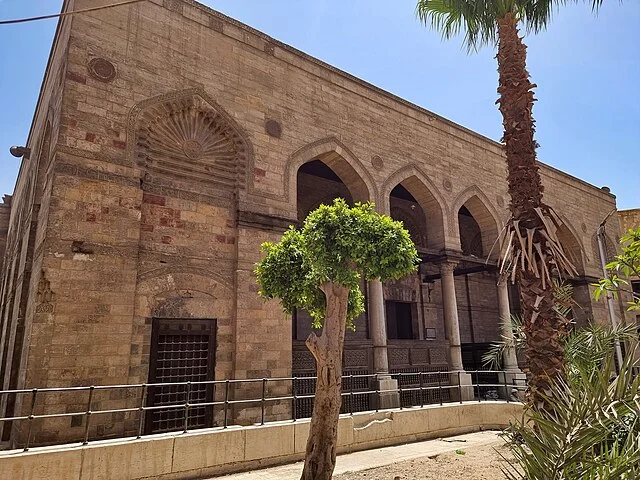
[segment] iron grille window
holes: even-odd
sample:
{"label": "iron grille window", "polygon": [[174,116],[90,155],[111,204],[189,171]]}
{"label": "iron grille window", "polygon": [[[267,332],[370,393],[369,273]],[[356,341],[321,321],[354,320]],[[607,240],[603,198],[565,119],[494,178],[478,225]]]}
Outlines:
{"label": "iron grille window", "polygon": [[[216,320],[166,319],[153,319],[149,383],[201,382],[214,380],[215,340]],[[213,386],[200,384],[190,385],[189,392],[186,384],[170,385],[150,388],[148,394],[148,406],[167,406],[167,409],[148,410],[146,426],[147,433],[157,433],[173,431],[184,428],[185,417],[184,404],[188,401],[189,405],[213,401]],[[202,428],[212,426],[212,409],[209,405],[200,407],[189,407],[188,429]]]}

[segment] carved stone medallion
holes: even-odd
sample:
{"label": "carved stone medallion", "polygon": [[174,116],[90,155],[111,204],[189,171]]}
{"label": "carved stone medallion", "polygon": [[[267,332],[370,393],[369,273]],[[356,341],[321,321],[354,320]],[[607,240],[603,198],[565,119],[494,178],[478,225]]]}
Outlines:
{"label": "carved stone medallion", "polygon": [[92,59],[89,63],[88,69],[91,76],[103,82],[110,82],[115,79],[116,75],[116,69],[113,63],[103,58],[98,57]]}

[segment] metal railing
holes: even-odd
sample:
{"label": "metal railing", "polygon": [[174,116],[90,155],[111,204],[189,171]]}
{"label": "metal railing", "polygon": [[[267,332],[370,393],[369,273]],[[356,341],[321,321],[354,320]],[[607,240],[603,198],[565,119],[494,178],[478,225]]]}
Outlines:
{"label": "metal railing", "polygon": [[[32,442],[32,431],[35,420],[83,416],[84,422],[84,433],[81,442],[85,446],[90,440],[90,430],[96,415],[138,413],[137,435],[123,435],[139,438],[143,436],[147,412],[175,410],[181,410],[184,417],[182,431],[197,430],[189,427],[190,411],[196,408],[209,407],[216,409],[222,418],[221,425],[201,427],[225,429],[234,424],[230,414],[234,406],[247,406],[259,408],[259,421],[253,423],[263,425],[270,421],[283,421],[269,419],[267,413],[269,405],[291,401],[291,421],[301,420],[296,413],[296,401],[303,399],[314,399],[314,394],[299,395],[296,391],[296,383],[300,380],[316,380],[315,376],[303,377],[290,377],[165,383],[114,385],[97,385],[73,387],[39,388],[0,391],[0,400],[9,395],[23,395],[28,397],[22,415],[0,417],[0,431],[5,422],[27,422],[23,451],[29,450]],[[346,415],[354,415],[354,398],[361,395],[371,395],[377,397],[383,394],[398,394],[401,400],[397,409],[420,407],[433,402],[425,402],[425,392],[438,391],[439,403],[462,403],[465,396],[463,389],[473,389],[475,402],[498,400],[498,395],[481,395],[482,391],[503,389],[502,398],[508,402],[518,400],[512,396],[512,392],[525,390],[524,384],[507,384],[505,372],[494,370],[476,370],[463,372],[439,372],[395,373],[391,375],[398,380],[398,390],[382,390],[376,387],[365,390],[353,390],[354,378],[369,379],[369,385],[375,385],[376,374],[342,376],[352,388],[342,391],[343,402],[348,397],[350,408]],[[36,414],[37,402],[49,394],[65,392],[77,393],[88,392],[86,407],[81,411]],[[115,392],[124,389],[136,389],[137,405],[121,408],[98,409],[94,403],[97,394],[104,391]],[[149,394],[152,388],[184,386],[184,401],[159,405],[149,405]],[[211,401],[191,403],[191,393],[194,386],[211,386],[214,393]],[[257,385],[261,393],[259,398],[231,398],[238,395],[237,387]],[[269,384],[289,383],[287,395],[269,395]],[[487,383],[482,381],[484,374],[495,374],[502,382]],[[471,374],[472,384],[461,385],[461,377],[463,373]],[[459,381],[447,384],[443,383],[443,377],[457,376]],[[420,399],[409,405],[402,401],[403,397]],[[380,412],[379,402],[374,401],[375,408],[369,411]],[[406,392],[414,392],[419,395],[406,397]],[[445,400],[444,391],[454,393]],[[411,381],[407,382],[404,377],[411,377]],[[217,391],[220,400],[215,400]]]}

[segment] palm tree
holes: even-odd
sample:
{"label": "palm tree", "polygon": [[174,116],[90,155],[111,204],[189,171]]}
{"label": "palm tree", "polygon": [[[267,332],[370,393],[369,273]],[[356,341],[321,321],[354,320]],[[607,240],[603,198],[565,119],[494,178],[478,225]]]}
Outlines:
{"label": "palm tree", "polygon": [[[497,45],[499,108],[503,117],[504,137],[508,175],[508,189],[511,199],[509,207],[511,218],[502,238],[500,268],[501,275],[519,283],[525,336],[527,344],[525,350],[529,388],[528,400],[536,404],[548,404],[547,400],[553,380],[562,377],[564,361],[560,335],[563,327],[554,311],[554,300],[551,277],[554,271],[561,275],[575,275],[575,269],[563,249],[556,234],[561,222],[553,210],[543,202],[543,188],[536,161],[535,127],[532,113],[535,85],[530,82],[526,66],[526,47],[519,35],[519,26],[523,24],[527,31],[536,33],[545,29],[555,8],[573,0],[418,0],[417,15],[422,22],[442,32],[445,39],[464,31],[467,48],[474,51],[484,45]],[[597,9],[603,0],[590,0],[593,9]]]}

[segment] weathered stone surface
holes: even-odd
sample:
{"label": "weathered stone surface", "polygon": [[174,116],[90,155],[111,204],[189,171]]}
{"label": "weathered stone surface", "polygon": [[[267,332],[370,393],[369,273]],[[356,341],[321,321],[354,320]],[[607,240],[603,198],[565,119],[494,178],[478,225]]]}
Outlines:
{"label": "weathered stone surface", "polygon": [[[195,2],[153,1],[62,19],[27,144],[33,153],[22,167],[10,205],[0,205],[0,254],[4,252],[0,289],[0,387],[11,388],[146,382],[149,377],[152,317],[216,319],[215,379],[281,377],[292,375],[292,337],[303,340],[308,323],[294,324],[276,302],[259,299],[253,271],[263,241],[276,241],[287,224],[302,220],[309,210],[339,194],[351,201],[374,200],[380,210],[402,219],[424,252],[461,251],[459,211],[464,206],[476,222],[483,238],[462,243],[481,247],[486,256],[507,215],[504,155],[501,145],[351,76]],[[585,276],[600,276],[598,257],[591,241],[599,223],[615,205],[615,196],[545,165],[541,166],[546,199],[568,223],[561,233]],[[399,369],[428,365],[446,368],[447,350],[439,280],[421,285],[418,277],[386,287],[390,298],[411,303],[414,310],[413,342],[429,338],[428,349],[398,345]],[[455,279],[462,343],[483,343],[498,339],[495,276],[488,273]],[[76,440],[85,433],[81,422],[68,417],[35,424],[33,442]],[[106,437],[138,432],[135,414],[96,415],[89,436]],[[47,412],[83,411],[87,399],[52,395],[40,403]],[[94,409],[138,406],[140,392],[120,398],[97,398]],[[371,348],[366,315],[347,339],[359,348]],[[230,410],[237,422],[252,423],[260,419],[260,407],[237,406]],[[580,293],[589,316],[606,319],[605,304],[592,303],[585,285]],[[317,159],[333,172],[324,177],[303,172],[299,167]],[[290,402],[266,407],[270,420],[290,417]],[[23,398],[10,405],[5,396],[0,404],[0,414],[29,410]],[[248,386],[231,389],[231,399],[250,398],[257,391]],[[24,425],[13,423],[11,436],[16,443],[25,440]],[[96,58],[116,75],[96,75]],[[95,6],[95,1],[75,0],[74,9]],[[400,183],[410,197],[389,196]],[[274,387],[273,395],[290,393],[290,384]],[[432,274],[431,265],[422,265],[420,275]],[[619,230],[613,222],[608,233],[615,239]],[[266,123],[277,122],[278,136]],[[217,409],[214,421],[220,423],[223,415]],[[360,355],[361,362],[368,364],[370,356]],[[48,301],[42,301],[45,283]]]}

